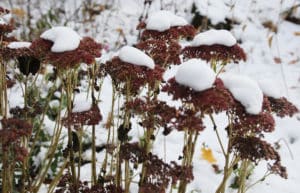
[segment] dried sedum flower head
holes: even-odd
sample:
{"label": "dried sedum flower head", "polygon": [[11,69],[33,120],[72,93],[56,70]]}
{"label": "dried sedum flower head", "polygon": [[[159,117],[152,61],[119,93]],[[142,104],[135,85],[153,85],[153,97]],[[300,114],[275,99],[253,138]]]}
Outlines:
{"label": "dried sedum flower head", "polygon": [[91,108],[89,110],[81,112],[74,112],[69,114],[68,117],[64,118],[63,121],[65,125],[73,125],[77,126],[88,125],[96,125],[102,120],[102,116],[100,112],[100,110],[97,104],[93,104]]}
{"label": "dried sedum flower head", "polygon": [[92,38],[88,37],[83,37],[85,38],[82,38],[79,45],[77,49],[70,51],[61,52],[57,53],[51,52],[51,48],[53,44],[53,42],[40,38],[33,41],[31,47],[30,45],[30,49],[33,51],[36,58],[40,58],[43,62],[52,64],[58,68],[62,69],[66,69],[75,67],[79,64],[82,63],[91,64],[96,60],[94,59],[101,56],[101,44],[95,42]]}
{"label": "dried sedum flower head", "polygon": [[181,52],[181,47],[176,41],[172,40],[168,42],[162,40],[150,39],[148,40],[142,41],[137,44],[136,43],[136,47],[142,50],[147,54],[153,58],[154,62],[162,67],[166,67],[171,64],[179,64],[180,62],[180,58],[179,56]]}
{"label": "dried sedum flower head", "polygon": [[294,105],[290,102],[284,97],[278,98],[278,99],[270,97],[268,97],[268,99],[270,103],[271,111],[275,113],[277,116],[282,117],[288,116],[292,117],[295,114],[299,112],[299,111],[295,105]]}
{"label": "dried sedum flower head", "polygon": [[233,139],[231,147],[231,150],[238,154],[242,159],[247,159],[255,163],[257,165],[259,161],[264,160],[268,161],[272,160],[276,162],[272,165],[269,165],[269,170],[279,175],[284,178],[287,178],[286,170],[285,167],[281,166],[280,162],[280,158],[281,159],[279,154],[270,144],[258,137],[242,137],[238,136]]}
{"label": "dried sedum flower head", "polygon": [[236,42],[237,42],[233,35],[229,31],[225,30],[215,30],[213,29],[197,34],[191,44],[191,46],[185,47],[182,52],[185,59],[188,58],[200,58],[207,61],[221,61],[226,63],[231,61],[236,62],[242,60],[246,61],[246,55],[243,50],[243,49],[238,46]]}
{"label": "dried sedum flower head", "polygon": [[247,61],[246,60],[246,55],[242,48],[238,45],[236,44],[232,46],[228,47],[223,45],[214,44],[216,45],[209,45],[211,46],[206,45],[196,46],[198,47],[191,46],[185,47],[182,51],[182,52],[184,59],[196,58],[200,58],[207,61],[212,61],[212,60],[225,62],[227,63],[231,61],[235,62],[236,63],[241,60]]}
{"label": "dried sedum flower head", "polygon": [[232,96],[228,90],[224,86],[222,80],[217,78],[214,83],[212,87],[206,90],[199,92],[195,91],[188,87],[181,85],[176,82],[175,78],[171,78],[167,83],[162,89],[165,93],[166,92],[173,97],[173,100],[181,99],[183,103],[189,104],[193,104],[194,108],[204,113],[214,113],[212,112],[218,113],[222,111],[229,111],[234,104],[234,100]]}
{"label": "dried sedum flower head", "polygon": [[147,67],[124,62],[118,57],[114,57],[112,60],[103,65],[103,69],[105,73],[110,75],[114,83],[118,90],[125,94],[126,94],[128,90],[130,93],[134,95],[138,93],[141,87],[146,86],[147,84],[152,88],[154,88],[156,83],[158,80],[162,80],[162,77],[164,70],[160,67],[156,65],[154,69],[153,70]]}
{"label": "dried sedum flower head", "polygon": [[25,157],[26,157],[28,153],[26,149],[21,146],[21,141],[22,137],[30,136],[31,134],[32,129],[32,125],[27,122],[23,120],[13,118],[10,118],[6,119],[2,119],[1,121],[0,134],[0,138],[1,146],[2,151],[11,151],[12,149],[12,155],[14,155],[14,159],[17,161],[23,161]]}
{"label": "dried sedum flower head", "polygon": [[148,115],[153,115],[155,116],[150,116],[141,120],[140,125],[144,127],[144,128],[151,129],[154,124],[155,128],[157,128],[161,127],[165,128],[169,128],[172,121],[176,116],[176,110],[175,108],[170,106],[165,102],[157,100],[153,100],[147,97],[143,98],[137,98],[132,101],[127,102],[126,104],[126,108],[130,109],[133,113],[137,115],[141,115],[145,114],[146,111]]}
{"label": "dried sedum flower head", "polygon": [[237,100],[234,107],[229,111],[232,117],[232,133],[237,136],[246,136],[256,134],[260,134],[263,132],[270,132],[274,131],[275,127],[275,121],[273,117],[270,113],[271,112],[264,111],[254,115],[255,114],[250,114],[246,112],[244,107],[243,107]]}
{"label": "dried sedum flower head", "polygon": [[[187,38],[189,39],[194,37],[196,33],[196,29],[191,25],[187,25],[183,26],[171,27],[170,29],[160,32],[161,31],[151,30],[145,30],[143,31],[141,36],[141,40],[145,40],[152,39],[166,41],[174,40],[178,40],[182,38]],[[139,26],[138,29],[140,29]],[[142,26],[141,24],[140,26]]]}

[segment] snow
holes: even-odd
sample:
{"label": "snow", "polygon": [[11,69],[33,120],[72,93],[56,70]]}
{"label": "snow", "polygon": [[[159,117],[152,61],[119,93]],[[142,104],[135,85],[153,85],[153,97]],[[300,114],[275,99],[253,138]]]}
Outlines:
{"label": "snow", "polygon": [[89,98],[87,98],[86,94],[76,94],[73,103],[73,107],[72,112],[74,113],[87,111],[91,109],[92,105],[92,100]]}
{"label": "snow", "polygon": [[211,88],[215,80],[216,76],[216,75],[206,62],[199,59],[191,59],[181,64],[180,65],[176,74],[175,77],[176,82],[180,84],[191,88],[196,91],[202,91]]}
{"label": "snow", "polygon": [[227,30],[218,30],[213,29],[197,34],[194,38],[191,44],[191,45],[195,47],[203,45],[208,45],[208,46],[216,44],[227,46],[229,47],[235,45],[237,41],[236,40],[234,36]]}
{"label": "snow", "polygon": [[40,37],[43,39],[51,41],[54,43],[52,47],[51,46],[51,51],[54,52],[58,53],[67,51],[71,51],[77,49],[80,43],[81,38],[78,34],[77,32],[76,32],[72,29],[68,27],[60,26],[56,27],[54,27],[42,33]]}
{"label": "snow", "polygon": [[1,17],[0,20],[0,25],[6,25],[7,24]]}
{"label": "snow", "polygon": [[257,81],[261,90],[262,90],[263,94],[269,97],[271,97],[277,99],[283,96],[282,93],[281,89],[279,88],[278,87],[278,82],[270,79],[262,79]]}
{"label": "snow", "polygon": [[[210,22],[214,25],[220,22],[224,22],[226,18],[234,20],[231,31],[235,38],[241,42],[240,46],[246,51],[248,60],[238,64],[228,64],[225,68],[226,72],[245,74],[258,80],[266,77],[271,79],[278,90],[300,107],[300,60],[299,62],[300,38],[294,34],[300,31],[300,26],[284,20],[279,15],[300,0],[273,0],[261,1],[245,0],[241,1],[223,0],[206,0],[196,1],[190,0],[166,1],[154,0],[149,9],[149,14],[161,9],[167,9],[191,21],[193,15],[189,12],[192,3],[195,3],[201,15],[207,16]],[[102,60],[110,58],[114,49],[124,43],[114,29],[122,29],[129,45],[135,44],[138,32],[135,28],[139,18],[142,14],[144,1],[129,0],[125,1],[119,1],[110,5],[113,9],[105,9],[93,18],[93,22],[85,22],[69,21],[68,25],[78,29],[80,33],[93,37],[107,45],[107,52],[102,56]],[[282,164],[287,167],[289,177],[286,181],[275,175],[270,176],[247,191],[251,193],[264,192],[279,192],[298,193],[300,176],[299,170],[300,152],[300,134],[299,130],[300,122],[295,118],[276,118],[276,130],[272,133],[268,133],[265,137],[270,143],[279,142],[281,146],[278,150],[282,158]],[[221,182],[223,173],[215,174],[210,164],[200,159],[200,148],[204,144],[211,148],[217,160],[217,165],[222,169],[224,165],[224,159],[216,137],[212,131],[213,126],[208,119],[204,121],[207,128],[201,134],[196,145],[195,155],[193,160],[194,180],[187,186],[187,192],[215,192],[217,185]],[[167,138],[158,132],[152,151],[162,158],[166,155],[166,161],[174,160],[178,162],[178,156],[182,154],[182,147],[183,135],[179,132],[173,131]],[[104,81],[99,105],[104,118],[102,123],[97,125],[96,140],[97,144],[105,143],[107,132],[103,125],[109,116],[111,109],[112,86],[110,78],[106,77]],[[76,10],[82,3],[77,0],[77,5],[71,0],[58,4],[43,0],[39,1],[33,0],[33,3],[50,6],[42,6],[41,11],[32,6],[33,26],[40,16],[47,14],[49,7],[55,8],[59,5],[65,5],[66,17],[61,17],[58,23],[63,24],[66,18],[74,18],[72,10]],[[19,105],[23,108],[22,91],[18,84],[9,90],[10,107]],[[227,134],[224,128],[228,125],[225,114],[218,117],[214,117],[223,142],[226,144]],[[248,185],[255,182],[266,172],[266,166],[264,162],[255,168],[247,181]],[[143,130],[135,121],[129,135],[134,139],[140,139],[143,135]],[[90,164],[82,167],[81,179],[86,180],[90,179]],[[44,126],[52,134],[56,124],[45,116]],[[261,24],[266,21],[270,21],[279,28],[276,34]],[[172,66],[165,75],[167,79],[174,76],[178,66]],[[232,193],[237,190],[228,187],[234,179],[230,178],[225,192]],[[101,164],[103,153],[99,152],[97,156],[97,164]],[[274,57],[281,57],[282,64],[274,63]],[[0,1],[1,6],[9,8],[8,1]],[[131,186],[131,192],[138,192],[134,182]],[[116,104],[114,112],[118,116],[118,109]],[[288,147],[292,150],[293,158],[291,158]],[[22,30],[13,33],[20,36]],[[47,187],[39,192],[48,192]],[[272,38],[271,45],[269,45],[270,36]],[[54,96],[59,96],[58,91]],[[166,152],[163,147],[165,142]],[[263,87],[262,93],[266,93]]]}
{"label": "snow", "polygon": [[169,29],[170,27],[181,26],[187,25],[188,23],[184,18],[177,16],[171,12],[170,11],[166,11],[162,10],[164,11],[159,11],[152,13],[149,17],[146,22],[146,29],[150,30],[154,30],[159,31],[161,32]]}
{"label": "snow", "polygon": [[31,46],[31,42],[10,42],[7,47],[11,49],[16,49],[25,48],[29,48]]}
{"label": "snow", "polygon": [[244,75],[239,75],[231,73],[220,74],[222,75],[220,77],[224,83],[225,87],[228,88],[236,100],[240,102],[245,108],[246,112],[250,114],[258,114],[261,112],[262,108],[263,98],[263,94],[257,82],[248,77]]}
{"label": "snow", "polygon": [[155,64],[152,58],[151,58],[143,52],[140,50],[131,46],[125,46],[121,48],[121,49],[118,56],[124,62],[130,63],[136,65],[143,66],[147,67],[154,70]]}

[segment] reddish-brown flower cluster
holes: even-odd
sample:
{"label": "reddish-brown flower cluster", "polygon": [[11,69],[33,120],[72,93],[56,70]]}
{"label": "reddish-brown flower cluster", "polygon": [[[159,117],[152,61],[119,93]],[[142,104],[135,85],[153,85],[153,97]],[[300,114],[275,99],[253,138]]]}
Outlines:
{"label": "reddish-brown flower cluster", "polygon": [[107,62],[103,67],[105,74],[109,74],[111,77],[115,86],[116,86],[118,90],[125,94],[129,91],[131,95],[133,95],[137,94],[142,86],[146,86],[147,83],[149,87],[154,88],[157,81],[163,80],[162,79],[162,77],[164,70],[160,67],[156,65],[154,70],[144,66],[132,65],[134,64],[124,62],[117,57],[114,57],[112,60]]}
{"label": "reddish-brown flower cluster", "polygon": [[[14,29],[13,25],[9,23],[8,24],[4,23],[0,24],[0,32],[1,44],[6,43],[12,41],[16,41],[15,37],[11,36],[12,37],[7,36],[7,34],[11,33]],[[10,11],[0,6],[0,16],[3,15],[9,14],[10,12]]]}
{"label": "reddish-brown flower cluster", "polygon": [[25,148],[21,147],[21,138],[23,137],[27,137],[31,135],[32,127],[32,125],[25,121],[18,119],[13,118],[9,118],[7,119],[2,119],[1,122],[2,125],[2,129],[0,129],[0,142],[2,146],[2,151],[6,152],[7,151],[13,151],[11,152],[16,160],[17,161],[23,161],[24,157],[28,156],[27,155],[27,151]]}
{"label": "reddish-brown flower cluster", "polygon": [[36,74],[40,67],[40,61],[35,56],[34,58],[34,53],[31,49],[24,47],[25,48],[11,49],[6,46],[4,46],[0,48],[0,57],[7,61],[13,59],[17,60],[18,62],[18,67],[20,70],[24,75],[29,75],[31,72],[33,75]]}
{"label": "reddish-brown flower cluster", "polygon": [[74,67],[81,63],[91,64],[96,60],[94,59],[101,56],[101,44],[95,42],[92,38],[88,37],[84,37],[80,42],[79,47],[73,51],[69,51],[58,53],[51,52],[51,48],[53,44],[53,42],[40,38],[32,42],[32,44],[30,48],[34,53],[35,56],[43,61],[43,62],[52,64],[58,68],[65,69]]}
{"label": "reddish-brown flower cluster", "polygon": [[169,124],[174,117],[176,117],[176,109],[173,107],[171,107],[164,102],[156,100],[151,100],[148,98],[143,99],[139,98],[134,99],[136,100],[131,101],[126,104],[126,108],[130,109],[134,114],[138,115],[142,115],[147,114],[147,116],[142,121],[140,124],[145,128],[150,129],[154,128],[162,127],[166,128],[170,126]]}
{"label": "reddish-brown flower cluster", "polygon": [[76,126],[91,125],[96,125],[102,120],[102,116],[101,115],[100,110],[97,104],[94,104],[89,110],[81,112],[74,112],[69,114],[68,117],[64,118],[63,121],[65,126],[72,125]]}
{"label": "reddish-brown flower cluster", "polygon": [[142,30],[140,29],[145,29],[142,33],[141,38],[141,40],[145,40],[152,39],[160,40],[164,41],[169,40],[177,40],[181,38],[192,38],[195,36],[196,32],[196,30],[192,25],[178,26],[171,27],[170,29],[160,32],[161,31],[152,30],[148,30],[144,28],[146,28],[146,24],[143,22],[141,22],[137,27],[137,29]]}
{"label": "reddish-brown flower cluster", "polygon": [[286,168],[281,165],[280,161],[281,159],[279,154],[270,144],[258,137],[244,137],[238,136],[233,139],[232,143],[231,150],[238,154],[241,158],[245,160],[247,159],[257,164],[261,159],[268,161],[272,160],[275,161],[273,165],[269,164],[269,170],[276,174],[280,174],[279,175],[284,178],[287,178]]}
{"label": "reddish-brown flower cluster", "polygon": [[136,167],[138,163],[139,164],[143,162],[147,159],[147,157],[145,149],[141,148],[138,143],[126,143],[121,145],[119,153],[120,157],[121,160],[125,160],[130,161],[130,162],[135,164]]}
{"label": "reddish-brown flower cluster", "polygon": [[280,176],[285,179],[289,178],[288,177],[288,176],[287,172],[286,167],[282,166],[280,161],[275,161],[275,163],[274,164],[270,164],[267,166],[269,166],[268,168],[270,172],[271,170],[271,172]]}
{"label": "reddish-brown flower cluster", "polygon": [[176,129],[179,131],[184,131],[187,129],[199,132],[204,130],[205,126],[203,124],[202,118],[197,111],[191,110],[192,109],[179,108],[178,113],[175,120],[174,120],[169,124],[171,125]]}
{"label": "reddish-brown flower cluster", "polygon": [[177,100],[179,99],[188,104],[193,104],[195,109],[200,111],[204,113],[211,113],[215,112],[216,113],[229,110],[234,104],[234,100],[232,96],[228,90],[224,86],[223,82],[217,78],[212,88],[205,90],[206,91],[197,92],[188,87],[181,85],[176,82],[175,78],[171,78],[168,82],[162,89],[162,90],[173,96],[173,100]]}
{"label": "reddish-brown flower cluster", "polygon": [[[180,179],[184,177],[187,182],[189,182],[193,179],[193,175],[191,171],[184,173],[181,167],[172,162],[173,168],[170,164],[165,163],[155,155],[154,155],[150,153],[149,152],[147,161],[145,162],[146,170],[146,177],[142,183],[140,185],[140,190],[142,193],[155,192],[165,192],[166,188],[168,187],[170,183],[175,184],[176,184],[178,179]],[[183,176],[178,176],[176,175],[186,174]],[[178,171],[173,171],[176,170]]]}
{"label": "reddish-brown flower cluster", "polygon": [[246,136],[254,134],[260,134],[263,132],[270,132],[274,131],[275,127],[275,122],[273,116],[268,112],[262,112],[256,115],[248,114],[245,110],[243,106],[238,102],[236,102],[235,108],[233,108],[230,112],[233,117],[232,122],[232,127],[233,125],[232,132],[233,134],[239,136]]}
{"label": "reddish-brown flower cluster", "polygon": [[155,63],[163,67],[167,67],[167,65],[172,64],[179,64],[180,60],[179,56],[181,52],[181,46],[175,41],[174,40],[166,41],[154,39],[152,39],[148,40],[142,41],[137,44],[136,43],[136,47],[143,51],[147,54],[153,59]]}
{"label": "reddish-brown flower cluster", "polygon": [[295,105],[294,105],[290,102],[284,97],[277,99],[270,97],[268,97],[268,99],[270,103],[270,106],[273,113],[274,111],[276,115],[280,117],[290,116],[290,117],[299,112],[299,111]]}
{"label": "reddish-brown flower cluster", "polygon": [[[94,185],[91,187],[89,187],[89,183],[86,181],[79,181],[78,185],[77,183],[78,192],[83,193],[124,193],[124,191],[120,188],[113,184],[112,180],[110,180],[104,183],[98,183]],[[61,177],[59,182],[55,191],[55,193],[74,192],[76,192],[75,186],[72,182],[71,176],[68,172]]]}
{"label": "reddish-brown flower cluster", "polygon": [[238,136],[233,139],[231,149],[238,153],[241,158],[243,159],[247,159],[255,163],[258,163],[261,159],[268,160],[273,160],[280,161],[280,157],[278,153],[270,144],[258,137],[244,137]]}
{"label": "reddish-brown flower cluster", "polygon": [[216,44],[217,45],[210,45],[212,46],[205,45],[194,47],[188,46],[190,47],[185,47],[182,51],[182,53],[184,57],[184,59],[196,58],[200,58],[204,60],[209,61],[213,60],[220,61],[231,62],[229,61],[237,62],[241,60],[246,60],[246,55],[242,48],[240,47],[236,44],[230,47],[225,46]]}

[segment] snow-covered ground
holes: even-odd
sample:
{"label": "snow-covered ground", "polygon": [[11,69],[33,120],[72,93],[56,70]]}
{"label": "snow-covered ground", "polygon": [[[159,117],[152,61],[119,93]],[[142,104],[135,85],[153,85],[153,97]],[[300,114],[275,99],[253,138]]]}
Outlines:
{"label": "snow-covered ground", "polygon": [[[207,16],[213,24],[224,22],[226,18],[235,22],[231,31],[247,54],[247,61],[236,64],[228,64],[225,72],[246,75],[259,82],[266,91],[275,95],[281,94],[292,101],[300,110],[300,26],[283,19],[285,13],[290,7],[300,4],[300,0],[266,0],[262,1],[248,0],[180,0],[176,1],[170,0],[154,0],[149,10],[149,14],[162,8],[183,17],[190,23],[193,16],[190,12],[193,1],[201,14]],[[94,22],[87,24],[77,23],[75,19],[68,22],[69,26],[77,30],[81,36],[91,35],[104,45],[105,50],[100,61],[103,62],[111,58],[114,50],[125,44],[124,37],[129,45],[135,43],[138,32],[135,28],[138,23],[138,18],[143,14],[144,0],[120,0],[115,2],[110,9],[104,10],[98,15],[94,16]],[[300,183],[300,114],[292,118],[276,118],[276,128],[274,132],[265,136],[268,141],[272,143],[278,142],[280,145],[279,152],[282,158],[282,164],[287,167],[288,179],[283,179],[278,176],[272,175],[252,188],[247,192],[252,193],[262,192],[267,193],[299,193]],[[222,170],[224,159],[210,122],[207,118],[205,122],[207,127],[200,135],[194,158],[194,181],[188,185],[188,193],[193,190],[205,193],[211,193],[215,191],[222,178],[222,174],[216,174],[210,163],[201,158],[201,149],[204,144],[211,149],[217,164]],[[183,133],[173,132],[165,138],[161,133],[156,138],[153,151],[162,158],[166,155],[166,161],[177,160],[182,151],[183,141]],[[112,91],[110,78],[106,78],[103,85],[100,104],[103,121],[97,127],[97,144],[105,143],[107,132],[103,126],[107,119],[110,109]],[[22,106],[20,97],[21,87],[14,87],[9,94],[11,107]],[[266,170],[266,163],[262,162],[254,171],[248,182],[250,184],[261,178]],[[223,141],[226,141],[226,134],[224,129],[226,125],[226,119],[224,113],[215,117]],[[82,1],[67,0],[65,4],[66,13],[70,14],[81,5]],[[142,134],[137,125],[133,125],[133,129],[129,133],[133,141],[138,140]],[[90,179],[90,165],[86,164],[82,169],[82,179],[86,180]],[[164,75],[169,78],[176,74],[178,67],[174,66]],[[164,25],[156,27],[153,23],[150,28],[161,28],[172,25],[172,21],[167,20]],[[49,1],[40,1],[45,3],[39,11],[45,14]],[[33,9],[33,16],[39,14],[38,10]],[[103,154],[98,154],[98,160],[103,160]],[[134,193],[137,187],[133,184],[131,188]],[[228,193],[235,192],[236,190],[228,188]],[[273,24],[276,29],[270,27],[266,22]],[[150,61],[144,65],[153,66]],[[299,17],[300,7],[297,12]],[[1,6],[6,2],[0,2]],[[120,35],[120,29],[124,36]],[[49,119],[49,125],[53,124]],[[99,0],[99,4],[104,3]],[[40,84],[44,84],[41,79]],[[161,97],[165,99],[166,95]]]}

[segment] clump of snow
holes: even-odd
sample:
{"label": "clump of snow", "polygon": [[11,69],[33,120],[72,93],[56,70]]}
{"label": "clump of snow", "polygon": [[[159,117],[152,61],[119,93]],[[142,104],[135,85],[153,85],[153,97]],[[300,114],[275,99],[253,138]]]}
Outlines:
{"label": "clump of snow", "polygon": [[7,24],[2,17],[1,19],[0,17],[0,25],[6,25]]}
{"label": "clump of snow", "polygon": [[245,108],[247,113],[252,114],[258,114],[261,112],[262,108],[263,98],[263,94],[257,82],[246,76],[229,73],[225,74],[222,74],[220,77],[224,83],[225,87],[227,87],[230,91],[236,100],[240,102]]}
{"label": "clump of snow", "polygon": [[28,48],[31,46],[31,42],[10,42],[7,47],[11,49]]}
{"label": "clump of snow", "polygon": [[146,23],[146,29],[150,30],[154,30],[162,32],[163,31],[167,30],[171,27],[178,26],[183,26],[188,24],[188,23],[184,18],[177,16],[171,12],[169,11],[161,10],[163,11],[158,11],[151,14],[147,20]]}
{"label": "clump of snow", "polygon": [[215,72],[211,69],[205,61],[198,59],[191,59],[179,65],[178,70],[175,76],[175,78],[176,82],[180,84],[191,88],[196,91],[202,91],[211,88],[215,80],[216,76]]}
{"label": "clump of snow", "polygon": [[139,49],[129,46],[125,46],[121,48],[121,49],[118,56],[124,62],[130,63],[136,65],[143,66],[147,67],[154,70],[155,64],[152,58],[151,58]]}
{"label": "clump of snow", "polygon": [[227,46],[229,47],[235,45],[237,41],[236,40],[234,36],[227,30],[218,30],[213,29],[197,34],[194,38],[191,44],[193,46],[195,46],[208,45],[208,46],[216,44]]}
{"label": "clump of snow", "polygon": [[79,94],[75,96],[73,103],[73,107],[72,112],[74,113],[87,111],[91,109],[92,105],[92,100],[89,98],[87,98],[86,94]]}
{"label": "clump of snow", "polygon": [[77,32],[76,32],[72,29],[68,27],[60,26],[56,27],[54,27],[42,33],[40,37],[43,39],[51,41],[54,43],[52,47],[51,46],[51,51],[59,53],[60,52],[71,51],[77,49],[80,43],[81,38]]}
{"label": "clump of snow", "polygon": [[278,86],[278,84],[276,84],[276,80],[274,83],[274,80],[268,79],[262,79],[257,81],[259,85],[259,86],[262,91],[266,96],[271,97],[277,99],[281,97],[282,97],[282,93]]}

